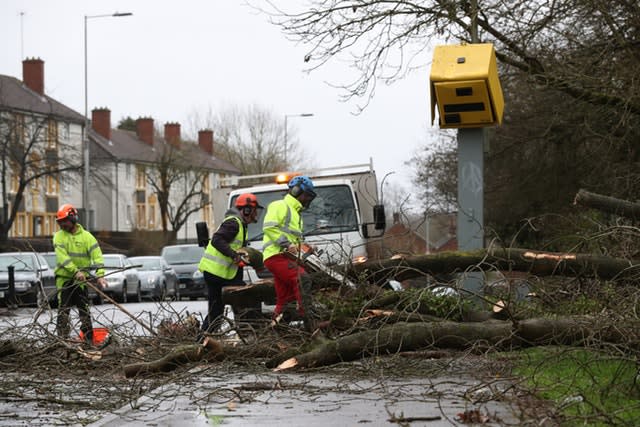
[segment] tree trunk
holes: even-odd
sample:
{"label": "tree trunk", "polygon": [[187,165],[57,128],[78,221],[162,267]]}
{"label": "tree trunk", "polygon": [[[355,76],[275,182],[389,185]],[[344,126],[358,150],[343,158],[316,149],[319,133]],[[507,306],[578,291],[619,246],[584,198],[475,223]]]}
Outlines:
{"label": "tree trunk", "polygon": [[640,203],[634,203],[624,200],[589,192],[581,188],[576,195],[574,200],[574,204],[596,209],[606,212],[636,220],[640,219]]}
{"label": "tree trunk", "polygon": [[464,252],[450,251],[427,255],[420,255],[402,258],[371,261],[352,266],[350,273],[356,276],[366,274],[379,284],[391,279],[404,280],[426,274],[452,273],[470,270],[482,270],[486,265],[503,270],[523,271],[538,276],[548,276],[552,275],[590,277],[608,280],[624,278],[636,274],[640,263],[624,259],[585,254],[548,252],[511,248],[493,248]]}
{"label": "tree trunk", "polygon": [[275,304],[275,291],[273,283],[273,280],[264,280],[245,286],[227,286],[223,288],[222,299],[223,303],[230,305],[233,307],[253,307],[258,302],[264,301],[266,303]]}
{"label": "tree trunk", "polygon": [[7,340],[4,340],[0,342],[0,358],[10,355],[12,355],[18,352],[18,349],[16,345],[12,342]]}
{"label": "tree trunk", "polygon": [[223,349],[221,344],[215,340],[207,338],[203,344],[198,344],[182,346],[175,349],[163,357],[154,361],[137,363],[124,366],[124,371],[125,377],[130,378],[142,374],[156,372],[168,372],[173,370],[182,365],[199,361],[203,359],[212,360],[222,353]]}
{"label": "tree trunk", "polygon": [[298,367],[317,367],[379,354],[391,354],[403,351],[410,351],[428,348],[443,348],[463,350],[476,345],[480,342],[488,346],[495,346],[506,350],[517,347],[537,345],[578,345],[589,337],[593,337],[599,330],[598,339],[615,343],[625,341],[625,335],[623,330],[618,331],[613,328],[600,331],[601,326],[588,318],[567,318],[556,320],[539,318],[521,321],[515,326],[510,322],[493,320],[481,323],[458,323],[449,321],[426,323],[398,323],[373,330],[365,331],[320,344],[312,350],[289,359],[279,364],[275,370],[283,370]]}

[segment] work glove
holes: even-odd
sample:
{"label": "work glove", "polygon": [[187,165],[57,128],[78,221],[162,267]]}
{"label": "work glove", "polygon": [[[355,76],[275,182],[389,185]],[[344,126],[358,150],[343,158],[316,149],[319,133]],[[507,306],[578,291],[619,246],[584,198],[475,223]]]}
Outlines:
{"label": "work glove", "polygon": [[234,253],[233,262],[240,267],[243,267],[250,264],[249,259],[246,253],[244,252],[239,251]]}

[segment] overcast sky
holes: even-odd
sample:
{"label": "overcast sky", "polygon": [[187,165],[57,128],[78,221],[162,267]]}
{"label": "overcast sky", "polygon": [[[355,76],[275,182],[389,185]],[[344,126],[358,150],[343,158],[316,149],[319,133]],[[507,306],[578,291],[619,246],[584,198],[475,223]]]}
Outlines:
{"label": "overcast sky", "polygon": [[314,117],[288,119],[289,129],[295,129],[301,145],[319,167],[367,163],[371,157],[379,180],[392,171],[386,182],[396,187],[409,189],[411,173],[404,164],[418,147],[425,144],[430,129],[428,87],[429,66],[390,86],[379,85],[373,100],[363,113],[355,115],[359,101],[340,102],[343,93],[327,84],[347,83],[352,72],[344,62],[337,61],[318,71],[306,74],[303,59],[306,49],[287,40],[277,27],[269,23],[267,17],[246,6],[242,0],[184,0],[180,1],[150,0],[125,1],[51,0],[0,0],[0,38],[3,44],[0,59],[0,74],[22,78],[21,59],[35,57],[45,60],[45,91],[49,96],[84,114],[84,16],[131,12],[133,16],[88,19],[88,108],[105,107],[111,109],[113,125],[123,117],[153,116],[157,124],[179,122],[185,127],[193,111],[215,109],[225,105],[243,106],[257,104],[281,116],[312,112]]}

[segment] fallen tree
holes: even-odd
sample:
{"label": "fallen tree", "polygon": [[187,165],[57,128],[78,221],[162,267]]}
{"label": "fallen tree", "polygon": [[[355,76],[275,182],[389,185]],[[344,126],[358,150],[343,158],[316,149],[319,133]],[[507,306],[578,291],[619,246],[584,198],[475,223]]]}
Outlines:
{"label": "fallen tree", "polygon": [[[514,324],[510,322],[494,320],[480,323],[461,323],[449,321],[418,323],[410,323],[402,322],[345,336],[331,341],[321,341],[312,349],[288,359],[278,364],[275,370],[316,367],[353,360],[363,357],[424,349],[444,348],[462,350],[476,346],[489,347],[506,350],[535,345],[581,345],[590,340],[596,340],[616,344],[626,341],[630,331],[637,330],[638,324],[630,325],[626,331],[622,328],[605,327],[600,323],[589,317],[577,317],[573,318],[551,319],[540,318],[524,320]],[[273,361],[266,366],[275,366]]]}
{"label": "fallen tree", "polygon": [[574,204],[596,209],[635,220],[640,219],[640,204],[612,197],[589,192],[583,189],[580,189],[574,199]]}
{"label": "fallen tree", "polygon": [[640,262],[618,258],[587,254],[548,252],[514,248],[490,248],[466,252],[452,251],[390,259],[370,261],[352,266],[350,272],[352,276],[365,276],[377,283],[383,283],[391,279],[400,281],[428,274],[432,275],[467,271],[492,270],[522,271],[537,276],[563,276],[586,277],[607,280],[612,280],[630,277],[640,272]]}
{"label": "fallen tree", "polygon": [[168,372],[173,370],[180,366],[202,360],[212,361],[220,355],[223,351],[223,346],[217,341],[207,337],[202,344],[184,345],[178,347],[172,350],[163,357],[152,361],[135,363],[125,365],[123,369],[126,378],[130,378],[138,375],[159,372]]}

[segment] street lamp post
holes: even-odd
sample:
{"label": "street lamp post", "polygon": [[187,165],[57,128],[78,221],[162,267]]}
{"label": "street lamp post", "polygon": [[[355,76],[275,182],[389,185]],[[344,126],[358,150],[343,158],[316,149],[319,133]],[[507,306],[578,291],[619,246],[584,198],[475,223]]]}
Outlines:
{"label": "street lamp post", "polygon": [[312,113],[300,113],[298,114],[285,114],[284,119],[285,117],[284,130],[284,159],[285,169],[287,166],[287,152],[288,146],[287,148],[288,138],[287,140],[288,132],[288,117],[311,117],[315,115]]}
{"label": "street lamp post", "polygon": [[116,12],[112,14],[96,15],[85,15],[84,18],[84,126],[82,134],[82,139],[84,146],[84,174],[82,200],[82,208],[84,212],[84,222],[86,227],[89,228],[89,182],[90,160],[88,130],[89,126],[88,109],[88,62],[87,58],[88,50],[87,23],[89,19],[108,17],[120,17],[131,16],[133,13],[124,12],[126,13]]}

